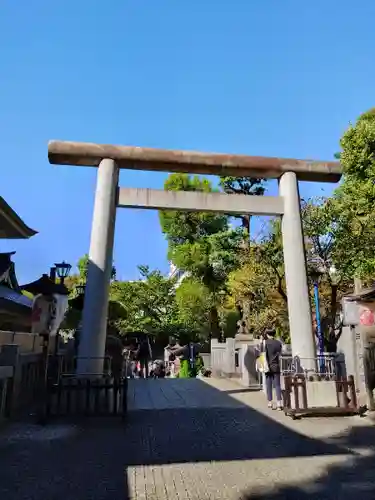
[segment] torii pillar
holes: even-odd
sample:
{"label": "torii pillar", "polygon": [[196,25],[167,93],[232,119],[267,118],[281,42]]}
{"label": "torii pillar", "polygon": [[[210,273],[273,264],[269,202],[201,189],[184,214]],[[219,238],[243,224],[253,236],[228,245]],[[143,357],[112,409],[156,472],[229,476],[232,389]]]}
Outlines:
{"label": "torii pillar", "polygon": [[285,275],[288,303],[288,313],[293,355],[301,357],[301,364],[308,369],[314,369],[315,359],[317,355],[314,336],[312,330],[311,307],[307,277],[306,260],[300,206],[299,188],[296,173],[292,172],[286,172],[279,178],[279,192],[284,200],[284,213],[282,219],[282,235]]}
{"label": "torii pillar", "polygon": [[[282,220],[285,272],[288,300],[289,323],[293,354],[299,356],[306,369],[313,369],[316,350],[312,329],[311,312],[306,270],[306,264],[298,185],[298,180],[321,182],[338,182],[341,176],[341,168],[339,162],[316,162],[301,160],[162,150],[143,148],[56,141],[50,141],[48,150],[50,163],[56,164],[98,167],[98,174],[90,246],[88,275],[83,314],[83,322],[80,342],[78,373],[82,375],[98,375],[103,374],[109,289],[112,264],[116,207],[134,207],[150,209],[163,209],[241,214],[280,215]],[[233,195],[214,193],[170,192],[159,190],[118,188],[118,168],[199,174],[241,176],[279,179],[280,197]]]}
{"label": "torii pillar", "polygon": [[103,373],[106,338],[109,292],[113,261],[113,253],[117,199],[117,192],[119,172],[115,161],[110,159],[103,159],[98,166],[97,179],[89,253],[88,270],[82,319],[82,328],[80,338],[77,370],[78,374],[95,376]]}

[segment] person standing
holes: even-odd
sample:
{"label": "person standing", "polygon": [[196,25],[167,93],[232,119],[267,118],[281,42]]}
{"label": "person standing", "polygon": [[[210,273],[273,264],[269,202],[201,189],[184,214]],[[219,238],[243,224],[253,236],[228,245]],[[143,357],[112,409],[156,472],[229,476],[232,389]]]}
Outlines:
{"label": "person standing", "polygon": [[172,351],[176,349],[180,349],[181,347],[179,343],[172,337],[171,337],[168,344],[165,348],[164,356],[165,364],[167,371],[173,379],[178,371],[178,364],[179,360],[176,356]]}
{"label": "person standing", "polygon": [[263,342],[263,347],[268,365],[265,371],[266,386],[266,390],[268,405],[269,408],[275,408],[273,404],[273,390],[275,390],[276,396],[276,408],[281,411],[283,407],[281,385],[281,366],[280,357],[282,352],[283,346],[280,340],[276,339],[276,332],[272,329],[267,329],[265,332],[265,339]]}
{"label": "person standing", "polygon": [[136,349],[133,343],[131,343],[131,344],[125,347],[123,351],[123,355],[125,364],[125,373],[127,378],[134,378],[136,374],[136,361],[135,357]]}
{"label": "person standing", "polygon": [[137,360],[140,365],[140,376],[143,378],[148,378],[149,372],[149,364],[152,359],[152,354],[151,347],[149,339],[146,334],[145,337],[140,341],[139,346],[137,350]]}
{"label": "person standing", "polygon": [[199,345],[192,342],[188,342],[187,344],[181,347],[172,349],[171,351],[176,357],[176,359],[180,357],[180,367],[178,373],[178,378],[194,378],[197,376],[200,365],[198,361],[199,355]]}

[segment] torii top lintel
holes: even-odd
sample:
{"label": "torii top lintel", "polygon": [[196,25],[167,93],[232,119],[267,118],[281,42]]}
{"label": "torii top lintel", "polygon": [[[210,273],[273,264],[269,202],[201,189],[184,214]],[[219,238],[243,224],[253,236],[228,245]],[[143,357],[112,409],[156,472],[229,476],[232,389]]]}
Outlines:
{"label": "torii top lintel", "polygon": [[338,182],[342,174],[342,169],[339,162],[331,162],[239,155],[158,149],[128,146],[103,145],[92,143],[84,143],[52,140],[48,145],[48,156],[51,164],[82,166],[98,166],[102,159],[114,159],[120,168],[137,170],[177,172],[223,176],[244,176],[266,178],[278,178],[284,173],[290,171],[295,172],[299,180],[321,182]]}

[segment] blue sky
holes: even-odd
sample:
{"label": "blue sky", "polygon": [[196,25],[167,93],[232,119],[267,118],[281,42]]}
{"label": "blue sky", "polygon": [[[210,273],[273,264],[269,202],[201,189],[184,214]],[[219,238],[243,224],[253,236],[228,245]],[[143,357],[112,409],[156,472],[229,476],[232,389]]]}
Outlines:
{"label": "blue sky", "polygon": [[[340,137],[350,121],[374,104],[375,1],[327,0],[304,1],[297,0],[113,0],[106,2],[97,0],[61,1],[34,0],[30,2],[2,2],[0,18],[0,51],[1,194],[23,218],[27,224],[39,231],[38,235],[27,241],[1,241],[1,251],[16,250],[15,262],[20,282],[35,279],[55,262],[65,260],[74,263],[88,251],[96,169],[52,166],[47,161],[47,143],[49,139],[59,139],[143,146],[304,158],[332,159]],[[136,265],[144,263],[167,270],[166,245],[159,228],[157,212],[118,210],[114,259],[121,279],[132,279],[138,276]],[[166,175],[122,170],[121,186],[161,188]],[[321,193],[321,185],[301,185],[303,197]]]}

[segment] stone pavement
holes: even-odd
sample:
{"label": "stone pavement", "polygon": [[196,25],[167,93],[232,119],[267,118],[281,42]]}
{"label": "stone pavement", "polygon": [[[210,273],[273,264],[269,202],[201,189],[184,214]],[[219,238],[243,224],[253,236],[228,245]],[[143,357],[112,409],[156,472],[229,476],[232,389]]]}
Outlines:
{"label": "stone pavement", "polygon": [[222,380],[172,380],[132,380],[129,387],[129,418],[126,424],[112,420],[95,420],[77,425],[59,422],[41,429],[31,424],[14,424],[0,433],[0,500],[7,500],[115,500],[119,499],[180,500],[299,499],[350,499],[357,493],[363,500],[375,497],[375,429],[370,419],[349,418],[311,419],[294,421],[266,408],[263,394],[244,390],[233,382]]}

